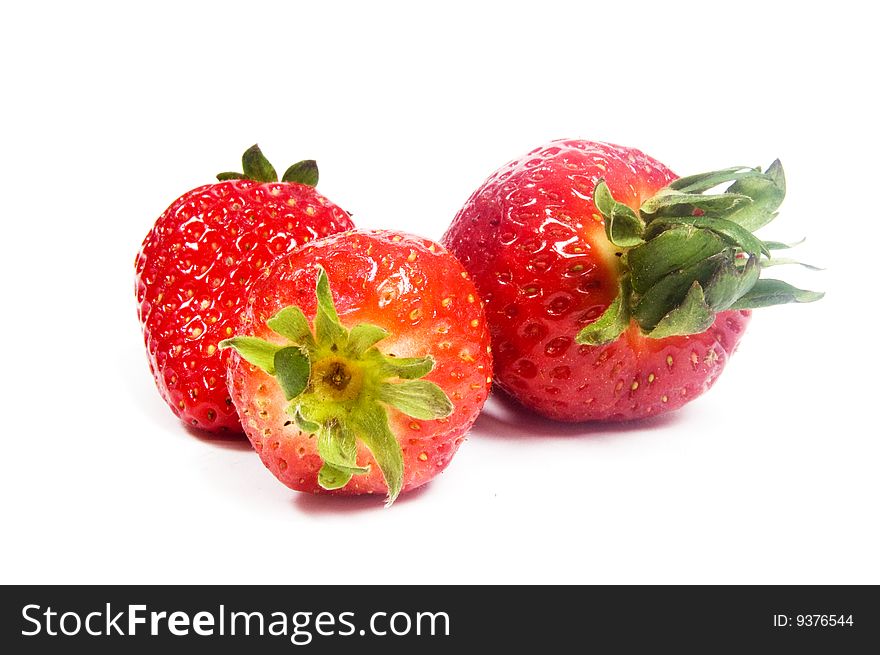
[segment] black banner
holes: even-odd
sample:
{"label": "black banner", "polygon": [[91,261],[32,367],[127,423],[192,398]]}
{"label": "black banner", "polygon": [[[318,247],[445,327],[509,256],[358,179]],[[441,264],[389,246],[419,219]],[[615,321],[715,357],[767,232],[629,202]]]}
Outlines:
{"label": "black banner", "polygon": [[834,652],[880,643],[880,606],[875,587],[708,587],[497,587],[221,586],[213,587],[119,586],[21,587],[2,588],[2,642],[5,652],[61,653],[79,647],[90,653],[118,653],[131,646],[161,648],[163,653],[188,652],[194,647],[218,645],[222,642],[263,653],[337,653],[346,648],[379,648],[388,653],[450,653],[455,648],[484,645],[520,652],[546,652],[563,647],[581,652],[597,646],[626,650],[644,646],[715,649],[719,646],[816,649]]}

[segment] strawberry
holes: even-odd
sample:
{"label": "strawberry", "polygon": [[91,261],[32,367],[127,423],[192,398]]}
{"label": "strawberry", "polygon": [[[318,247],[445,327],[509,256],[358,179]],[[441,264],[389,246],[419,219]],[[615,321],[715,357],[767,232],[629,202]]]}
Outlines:
{"label": "strawberry", "polygon": [[[495,376],[499,386],[525,406],[545,416],[564,421],[636,419],[679,408],[711,387],[742,337],[752,308],[787,302],[810,302],[822,296],[759,275],[768,266],[788,260],[772,260],[770,250],[785,245],[762,241],[751,233],[773,219],[786,190],[782,167],[777,160],[765,171],[740,167],[680,179],[663,164],[634,149],[589,141],[561,140],[536,149],[495,172],[465,203],[442,240],[471,274],[485,303],[495,356]],[[715,186],[731,183],[724,193],[708,194]]]}
{"label": "strawberry", "polygon": [[209,431],[241,431],[241,426],[225,386],[226,355],[218,350],[219,341],[232,335],[251,283],[273,259],[310,240],[354,227],[347,213],[315,191],[319,171],[313,160],[291,165],[279,183],[275,171],[256,145],[246,151],[242,159],[244,174],[226,173],[218,175],[219,182],[198,187],[179,197],[158,219],[146,237],[136,260],[136,295],[150,367],[161,396],[184,422]]}
{"label": "strawberry", "polygon": [[238,335],[219,344],[239,353],[229,361],[229,388],[246,432],[265,465],[287,486],[305,492],[351,494],[386,493],[389,505],[403,491],[423,485],[447,466],[482,407],[490,387],[491,359],[488,333],[479,296],[466,271],[444,248],[426,239],[388,231],[353,231],[323,238],[276,260],[251,291]]}

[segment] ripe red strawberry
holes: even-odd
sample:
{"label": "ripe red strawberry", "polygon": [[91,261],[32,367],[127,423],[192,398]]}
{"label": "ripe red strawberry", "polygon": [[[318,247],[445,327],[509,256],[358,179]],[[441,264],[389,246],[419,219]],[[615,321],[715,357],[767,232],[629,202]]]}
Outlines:
{"label": "ripe red strawberry", "polygon": [[426,239],[388,231],[353,231],[321,239],[277,260],[251,290],[239,335],[220,344],[240,353],[229,361],[229,389],[246,432],[264,463],[283,483],[298,491],[348,494],[387,493],[389,504],[402,492],[424,484],[447,466],[487,398],[491,382],[489,337],[480,300],[467,272],[444,248]]}
{"label": "ripe red strawberry", "polygon": [[136,295],[150,367],[162,397],[184,422],[211,431],[242,430],[226,389],[225,378],[227,354],[218,350],[219,341],[232,335],[251,283],[273,259],[311,240],[354,227],[347,213],[313,190],[319,175],[314,160],[291,165],[279,183],[275,171],[256,145],[246,151],[242,159],[244,174],[228,173],[218,175],[220,182],[197,187],[177,199],[159,218],[146,237],[136,260]]}
{"label": "ripe red strawberry", "polygon": [[[674,410],[704,392],[714,383],[742,336],[752,308],[786,302],[809,302],[823,295],[796,289],[780,281],[757,278],[770,261],[770,250],[785,245],[761,241],[750,233],[771,221],[786,192],[782,168],[777,160],[765,171],[740,167],[679,179],[667,167],[639,151],[610,144],[563,139],[538,148],[495,172],[470,198],[457,215],[442,241],[470,272],[485,303],[494,348],[496,381],[503,390],[541,415],[564,421],[634,419]],[[714,186],[734,182],[724,193],[706,195]]]}

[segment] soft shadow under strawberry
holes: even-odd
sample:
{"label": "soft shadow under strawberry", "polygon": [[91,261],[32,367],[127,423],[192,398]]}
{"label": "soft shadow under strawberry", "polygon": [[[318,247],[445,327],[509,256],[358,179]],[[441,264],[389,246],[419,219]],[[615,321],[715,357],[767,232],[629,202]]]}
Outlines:
{"label": "soft shadow under strawberry", "polygon": [[243,433],[239,432],[226,431],[220,432],[213,432],[184,424],[185,431],[203,443],[222,449],[242,451],[249,451],[253,449],[249,441]]}

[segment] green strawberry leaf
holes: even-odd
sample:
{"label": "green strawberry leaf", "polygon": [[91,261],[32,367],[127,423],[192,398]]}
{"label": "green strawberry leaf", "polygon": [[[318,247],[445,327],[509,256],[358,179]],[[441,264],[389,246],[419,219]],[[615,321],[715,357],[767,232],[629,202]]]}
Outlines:
{"label": "green strawberry leaf", "polygon": [[431,356],[409,358],[392,356],[383,354],[375,348],[371,348],[364,353],[363,357],[379,368],[381,377],[395,377],[406,380],[422,378],[433,369],[435,362]]}
{"label": "green strawberry leaf", "polygon": [[343,470],[325,461],[319,470],[318,477],[318,483],[321,488],[328,490],[333,490],[342,488],[347,485],[353,476],[352,472],[347,470]]}
{"label": "green strawberry leaf", "polygon": [[370,470],[369,466],[358,466],[356,462],[357,452],[357,445],[355,436],[343,422],[330,422],[325,429],[320,430],[318,434],[317,447],[318,453],[325,463],[330,465],[337,471],[353,475],[367,474]]}
{"label": "green strawberry leaf", "polygon": [[639,210],[649,221],[658,217],[679,216],[686,216],[693,215],[694,209],[698,209],[710,216],[716,216],[723,215],[740,206],[751,203],[751,199],[744,195],[727,193],[715,195],[692,194],[666,190],[660,192],[643,202]]}
{"label": "green strawberry leaf", "polygon": [[788,258],[770,257],[772,258],[762,259],[760,263],[761,268],[766,268],[783,265],[797,265],[813,271],[822,271],[826,269],[820,267],[802,262],[794,259]]}
{"label": "green strawberry leaf", "polygon": [[453,412],[453,405],[443,390],[437,385],[429,381],[421,380],[411,380],[398,383],[383,383],[379,385],[377,392],[378,400],[387,403],[403,413],[414,418],[426,420],[445,418]]}
{"label": "green strawberry leaf", "polygon": [[695,281],[690,288],[683,301],[674,309],[664,316],[650,333],[651,338],[663,338],[674,336],[702,333],[710,327],[714,321],[714,314],[706,302],[701,284]]}
{"label": "green strawberry leaf", "polygon": [[702,193],[726,182],[733,181],[743,178],[760,175],[760,169],[745,167],[730,167],[730,168],[678,178],[669,184],[668,188],[684,193]]}
{"label": "green strawberry leaf", "polygon": [[752,203],[725,217],[752,232],[769,223],[776,215],[775,213],[785,197],[786,187],[784,172],[780,160],[775,160],[764,174],[745,178],[738,180],[729,188],[727,192],[745,195],[752,199]]}
{"label": "green strawberry leaf", "polygon": [[262,153],[258,145],[255,144],[246,150],[242,157],[242,164],[245,178],[260,182],[277,182],[278,178],[275,169]]}
{"label": "green strawberry leaf", "polygon": [[388,490],[386,506],[390,506],[396,499],[403,487],[404,468],[403,455],[400,444],[390,429],[386,410],[380,405],[376,403],[365,403],[352,413],[350,419],[350,427],[369,449],[381,470]]}
{"label": "green strawberry leaf", "polygon": [[734,260],[726,259],[719,267],[704,289],[705,300],[714,313],[725,310],[752,287],[758,279],[760,272],[757,258],[748,258],[743,266],[738,266]]}
{"label": "green strawberry leaf", "polygon": [[624,301],[627,294],[622,288],[610,306],[592,323],[583,328],[577,335],[576,340],[577,344],[600,345],[612,342],[618,338],[629,325],[630,319],[628,308],[628,302]]}
{"label": "green strawberry leaf", "polygon": [[750,290],[732,305],[730,309],[751,309],[789,303],[805,303],[817,301],[826,295],[822,292],[817,292],[799,289],[783,281],[772,279],[759,279]]}
{"label": "green strawberry leaf", "polygon": [[290,404],[287,409],[287,413],[292,415],[299,430],[305,433],[312,434],[318,433],[321,429],[321,424],[318,423],[304,416],[303,414],[301,405],[295,404]]}
{"label": "green strawberry leaf", "polygon": [[735,246],[752,255],[756,256],[761,252],[769,257],[769,251],[761,240],[739,225],[726,219],[706,216],[684,216],[686,217],[664,218],[656,219],[649,224],[647,232],[649,238],[675,226],[688,225],[709,230],[722,238],[731,245]]}
{"label": "green strawberry leaf", "polygon": [[291,400],[301,394],[308,385],[311,369],[309,358],[298,346],[291,346],[279,349],[274,356],[274,365],[276,378],[285,394],[286,400]]}
{"label": "green strawberry leaf", "polygon": [[260,368],[271,375],[275,375],[275,355],[282,347],[255,337],[245,336],[236,336],[222,341],[218,344],[220,349],[233,348],[243,359]]}
{"label": "green strawberry leaf", "polygon": [[319,171],[315,160],[304,160],[290,166],[285,172],[282,178],[282,182],[293,182],[302,184],[313,187],[317,185],[319,178]]}
{"label": "green strawberry leaf", "polygon": [[775,241],[763,241],[764,245],[770,250],[778,250],[789,249],[801,244],[806,240],[802,239],[798,241],[793,243],[787,243]]}
{"label": "green strawberry leaf", "polygon": [[349,355],[353,357],[358,357],[362,355],[371,347],[375,344],[388,336],[388,331],[380,327],[371,324],[363,323],[355,326],[351,329],[345,351]]}
{"label": "green strawberry leaf", "polygon": [[642,234],[644,230],[644,223],[631,208],[624,204],[617,202],[612,195],[604,180],[600,180],[595,187],[594,196],[594,203],[605,219],[605,225],[606,235],[610,242],[621,248],[628,248],[643,243]]}
{"label": "green strawberry leaf", "polygon": [[[719,267],[723,266],[729,255],[723,251],[713,256],[696,262],[687,268],[673,272],[661,278],[639,298],[632,310],[632,316],[639,324],[643,331],[653,335],[656,328],[663,319],[686,301],[694,283],[701,285],[700,297],[703,297],[702,287],[712,279]],[[676,320],[683,320],[676,314]]]}
{"label": "green strawberry leaf", "polygon": [[308,321],[301,309],[296,306],[289,306],[281,310],[271,318],[267,320],[267,326],[277,334],[288,339],[294,344],[301,345],[312,353],[317,347]]}
{"label": "green strawberry leaf", "polygon": [[323,268],[319,266],[319,273],[316,287],[317,307],[315,321],[315,331],[317,344],[321,347],[337,346],[337,348],[345,344],[347,337],[347,332],[340,321],[334,305],[327,275]]}
{"label": "green strawberry leaf", "polygon": [[[627,254],[627,263],[630,270],[632,286],[637,293],[645,293],[665,276],[694,265],[725,250],[728,246],[727,242],[711,230],[699,229],[691,225],[674,226],[649,240],[644,244],[632,249]],[[691,285],[687,283],[685,290]]]}

